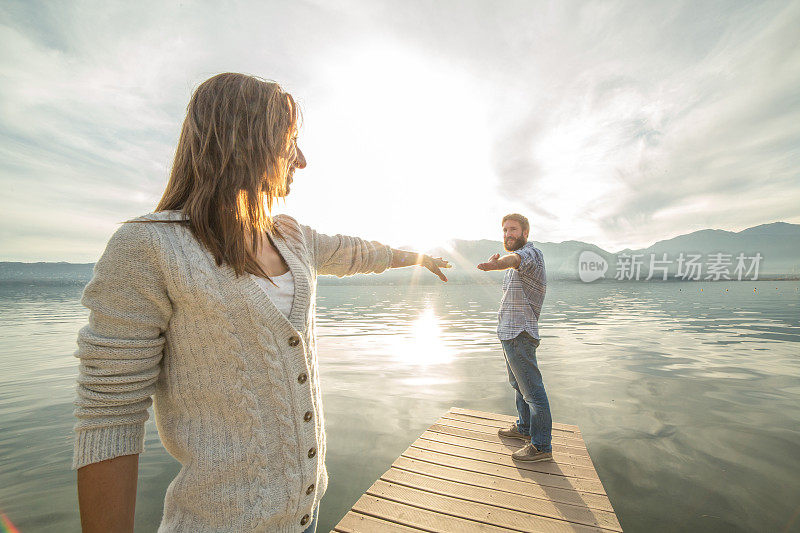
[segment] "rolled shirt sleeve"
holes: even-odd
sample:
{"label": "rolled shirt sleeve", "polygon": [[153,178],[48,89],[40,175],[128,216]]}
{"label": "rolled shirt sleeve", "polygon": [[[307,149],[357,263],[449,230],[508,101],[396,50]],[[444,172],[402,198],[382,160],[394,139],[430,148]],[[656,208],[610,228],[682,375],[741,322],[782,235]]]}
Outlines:
{"label": "rolled shirt sleeve", "polygon": [[158,256],[147,223],[125,223],[111,238],[104,253],[95,266],[93,278],[84,290],[82,302],[90,311],[88,324],[79,331],[75,355],[80,361],[74,413],[76,417],[73,468],[120,456],[140,453],[143,449],[144,426],[160,369],[166,330],[172,310]]}
{"label": "rolled shirt sleeve", "polygon": [[533,246],[524,246],[514,252],[519,256],[521,261],[517,270],[524,273],[533,273],[544,268],[544,260],[541,251]]}

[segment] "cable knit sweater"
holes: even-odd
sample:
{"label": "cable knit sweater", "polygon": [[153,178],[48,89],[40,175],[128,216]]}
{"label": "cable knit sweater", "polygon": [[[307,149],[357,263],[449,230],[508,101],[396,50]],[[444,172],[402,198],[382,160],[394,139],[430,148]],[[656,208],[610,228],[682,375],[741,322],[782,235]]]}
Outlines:
{"label": "cable knit sweater", "polygon": [[[106,459],[143,452],[144,423],[153,397],[157,428],[165,449],[181,463],[181,470],[167,489],[160,532],[248,531],[297,532],[305,529],[304,515],[310,515],[327,488],[326,443],[314,334],[316,276],[321,274],[346,275],[383,271],[391,264],[391,248],[354,237],[322,235],[284,215],[274,219],[283,237],[274,241],[294,276],[296,293],[290,316],[284,316],[250,275],[237,276],[229,265],[217,266],[214,259],[184,225],[171,223],[126,223],[112,236],[81,299],[90,310],[89,324],[80,330],[76,355],[80,360],[76,406],[74,469]],[[158,212],[138,220],[181,219],[179,212]]]}

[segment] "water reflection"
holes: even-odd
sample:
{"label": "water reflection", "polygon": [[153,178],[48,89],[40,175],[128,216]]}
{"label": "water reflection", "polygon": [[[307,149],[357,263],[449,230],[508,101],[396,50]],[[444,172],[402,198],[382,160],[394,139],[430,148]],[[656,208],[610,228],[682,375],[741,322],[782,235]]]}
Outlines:
{"label": "water reflection", "polygon": [[[449,363],[454,355],[454,350],[445,344],[443,338],[443,332],[439,318],[432,307],[427,307],[410,325],[410,336],[396,335],[388,337],[395,359],[404,363],[424,366]],[[432,382],[428,380],[417,380],[417,383]]]}
{"label": "water reflection", "polygon": [[[800,494],[800,319],[797,283],[747,285],[679,284],[550,283],[542,315],[543,342],[538,352],[555,420],[579,425],[596,467],[624,527],[631,531],[696,531],[791,530]],[[318,301],[318,342],[328,441],[329,490],[322,503],[319,529],[327,531],[413,440],[451,406],[513,414],[514,404],[495,330],[500,287],[444,285],[434,287],[320,286]],[[0,351],[3,357],[0,389],[0,505],[23,532],[79,530],[73,473],[69,470],[75,362],[75,333],[86,321],[86,312],[78,303],[81,287],[0,287]],[[147,423],[146,453],[141,456],[136,519],[137,531],[154,531],[160,518],[164,492],[178,465],[161,448],[152,420]]]}

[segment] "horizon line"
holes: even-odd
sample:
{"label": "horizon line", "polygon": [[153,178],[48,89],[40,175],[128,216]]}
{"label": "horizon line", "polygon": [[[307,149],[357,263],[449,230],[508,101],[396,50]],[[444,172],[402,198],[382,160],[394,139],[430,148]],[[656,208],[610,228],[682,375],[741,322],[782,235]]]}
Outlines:
{"label": "horizon line", "polygon": [[[767,226],[777,224],[783,224],[800,227],[800,224],[782,221],[777,221],[759,224],[737,231],[728,230],[716,228],[706,228],[676,235],[668,238],[659,239],[649,246],[641,248],[631,248],[627,247],[614,252],[610,252],[598,245],[588,242],[575,239],[570,239],[559,242],[549,241],[543,241],[531,240],[540,244],[552,244],[559,245],[572,242],[584,244],[595,247],[605,253],[613,255],[629,251],[644,250],[656,245],[661,242],[668,241],[683,236],[687,236],[704,231],[722,231],[733,234],[739,234],[745,231],[763,226]],[[9,259],[0,259],[0,263],[42,264],[56,264],[89,265],[97,262],[73,262],[64,260],[50,261],[43,260],[33,261],[24,261]],[[496,242],[502,244],[502,240],[484,239],[463,239],[455,238],[445,242],[452,243],[457,241],[464,242],[478,242],[483,241]],[[447,247],[445,243],[425,250],[419,250],[423,253]],[[402,248],[406,245],[400,245]]]}

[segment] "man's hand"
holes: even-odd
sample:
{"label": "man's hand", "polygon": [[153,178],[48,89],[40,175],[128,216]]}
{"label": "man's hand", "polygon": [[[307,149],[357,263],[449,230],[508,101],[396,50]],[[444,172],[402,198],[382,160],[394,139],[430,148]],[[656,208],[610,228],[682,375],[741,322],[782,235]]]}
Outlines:
{"label": "man's hand", "polygon": [[502,270],[504,267],[499,266],[499,262],[500,254],[496,253],[489,258],[487,262],[477,265],[477,268],[484,271]]}
{"label": "man's hand", "polygon": [[501,257],[500,254],[495,254],[489,258],[487,262],[477,265],[477,268],[484,271],[488,271],[503,270],[511,268],[519,268],[521,261],[521,259],[519,255],[515,253],[510,253]]}

